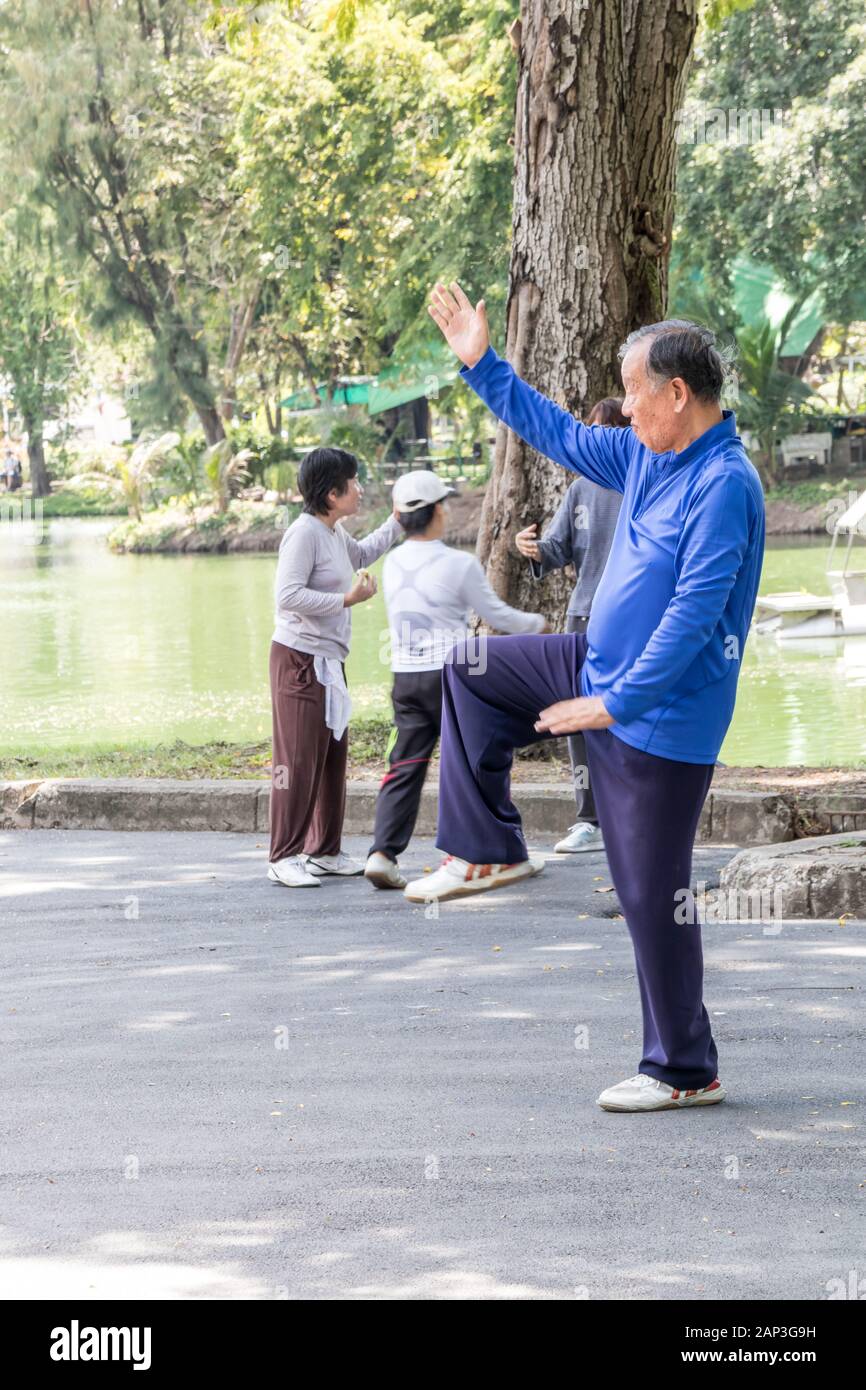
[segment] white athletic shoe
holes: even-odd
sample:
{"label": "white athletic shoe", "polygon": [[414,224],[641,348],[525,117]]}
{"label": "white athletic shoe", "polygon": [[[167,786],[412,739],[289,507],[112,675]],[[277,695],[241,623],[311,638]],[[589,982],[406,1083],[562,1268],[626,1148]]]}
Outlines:
{"label": "white athletic shoe", "polygon": [[439,869],[429,875],[410,882],[403,893],[409,901],[424,903],[432,900],[441,901],[499,888],[540,873],[545,865],[542,859],[530,859],[509,865],[503,864],[477,864],[449,855],[443,861]]}
{"label": "white athletic shoe", "polygon": [[300,855],[286,857],[269,864],[267,875],[270,880],[287,887],[320,887],[319,880],[307,871]]}
{"label": "white athletic shoe", "polygon": [[302,856],[306,868],[309,873],[318,877],[329,876],[355,876],[364,873],[364,866],[342,851],[335,855]]}
{"label": "white athletic shoe", "polygon": [[579,822],[569,828],[569,833],[554,846],[555,852],[560,853],[574,853],[604,850],[603,836],[600,828],[587,822]]}
{"label": "white athletic shoe", "polygon": [[647,1111],[715,1104],[725,1099],[726,1092],[717,1077],[705,1088],[680,1090],[645,1074],[640,1074],[608,1088],[599,1095],[597,1103],[600,1107],[610,1111]]}
{"label": "white athletic shoe", "polygon": [[406,887],[407,881],[400,872],[397,862],[380,852],[374,852],[368,857],[364,871],[364,876],[378,889],[401,889]]}

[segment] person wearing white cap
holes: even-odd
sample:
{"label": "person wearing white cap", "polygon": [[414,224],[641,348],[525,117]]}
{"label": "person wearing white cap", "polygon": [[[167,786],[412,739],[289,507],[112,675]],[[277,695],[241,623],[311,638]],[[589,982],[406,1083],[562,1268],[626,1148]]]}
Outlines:
{"label": "person wearing white cap", "polygon": [[447,499],[456,491],[430,470],[416,470],[398,478],[393,489],[393,510],[407,537],[402,544],[387,555],[383,568],[383,590],[388,614],[395,726],[389,748],[389,769],[382,782],[377,801],[374,837],[364,874],[377,888],[403,889],[406,882],[399,870],[398,857],[408,844],[416,822],[424,780],[440,731],[442,700],[442,670],[453,644],[465,640],[471,610],[500,633],[537,633],[549,630],[543,614],[522,612],[504,603],[491,588],[476,557],[444,544]]}

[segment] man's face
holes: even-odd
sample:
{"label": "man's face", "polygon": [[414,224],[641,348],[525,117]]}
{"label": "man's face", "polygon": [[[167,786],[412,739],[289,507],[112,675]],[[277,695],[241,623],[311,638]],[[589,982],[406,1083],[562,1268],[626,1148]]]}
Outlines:
{"label": "man's face", "polygon": [[622,362],[622,378],[625,391],[622,413],[630,422],[636,437],[654,453],[665,453],[673,447],[683,428],[683,414],[688,402],[687,388],[679,378],[655,384],[647,375],[646,360],[652,340],[648,338],[638,342],[628,351]]}

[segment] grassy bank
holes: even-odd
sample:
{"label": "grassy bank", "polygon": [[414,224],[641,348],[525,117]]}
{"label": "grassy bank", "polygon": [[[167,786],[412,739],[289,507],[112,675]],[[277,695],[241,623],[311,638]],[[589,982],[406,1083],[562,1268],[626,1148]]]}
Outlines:
{"label": "grassy bank", "polygon": [[771,488],[765,493],[767,502],[785,502],[806,510],[841,497],[846,497],[849,491],[857,495],[866,487],[866,476],[862,475],[856,477],[825,479],[815,478],[781,484]]}
{"label": "grassy bank", "polygon": [[8,494],[0,492],[0,505],[10,509],[10,514],[17,518],[23,517],[32,519],[41,516],[45,519],[66,517],[75,518],[126,516],[125,509],[103,492],[61,491],[36,500],[20,493]]}
{"label": "grassy bank", "polygon": [[[17,755],[0,753],[0,780],[37,780],[58,777],[98,778],[147,777],[185,779],[267,777],[270,770],[270,743],[266,741],[247,743],[212,742],[202,745],[191,745],[179,740],[170,744],[113,749],[72,749]],[[349,737],[349,776],[377,776],[384,770],[391,723],[383,716],[351,721]],[[559,750],[552,744],[522,751],[517,755],[522,761],[547,766],[548,771],[567,767],[564,741]]]}
{"label": "grassy bank", "polygon": [[[170,744],[119,749],[72,750],[18,755],[0,753],[0,781],[41,780],[60,777],[86,778],[267,779],[270,772],[270,744],[266,740],[248,743],[213,742],[196,746],[178,740]],[[837,792],[848,789],[866,793],[866,761],[848,766],[716,767],[713,787],[804,793]],[[392,726],[385,717],[353,720],[350,726],[349,778],[379,778],[386,769],[386,752]],[[571,782],[565,739],[516,751],[515,782]],[[431,776],[438,777],[438,755],[431,762]]]}
{"label": "grassy bank", "polygon": [[122,553],[183,553],[196,552],[219,553],[230,551],[276,551],[286,528],[299,512],[298,505],[273,505],[235,499],[223,513],[211,504],[191,509],[183,507],[165,507],[144,514],[140,521],[130,517],[109,533],[108,542],[112,550]]}

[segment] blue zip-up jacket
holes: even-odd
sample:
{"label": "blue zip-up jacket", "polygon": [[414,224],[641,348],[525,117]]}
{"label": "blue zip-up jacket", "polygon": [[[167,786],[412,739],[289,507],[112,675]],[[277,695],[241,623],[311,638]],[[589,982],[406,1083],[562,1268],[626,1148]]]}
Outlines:
{"label": "blue zip-up jacket", "polygon": [[732,411],[680,453],[654,454],[628,429],[584,425],[522,381],[491,347],[474,367],[460,372],[492,412],[541,454],[605,487],[624,493],[607,565],[594,599],[587,634],[588,648],[582,674],[582,695],[600,697],[615,721],[609,732],[638,749],[681,762],[714,764],[733,714],[737,681],[760,578],[764,541],[764,501],[760,480],[738,436]]}

